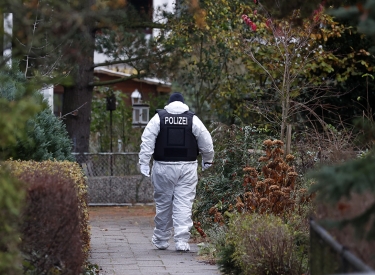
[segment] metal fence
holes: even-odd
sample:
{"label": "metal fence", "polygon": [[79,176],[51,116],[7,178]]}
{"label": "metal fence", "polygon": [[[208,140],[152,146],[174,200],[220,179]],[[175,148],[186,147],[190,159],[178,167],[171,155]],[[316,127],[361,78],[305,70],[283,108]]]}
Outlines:
{"label": "metal fence", "polygon": [[87,176],[92,177],[115,176],[123,176],[136,175],[140,174],[137,167],[138,159],[138,152],[132,153],[84,153],[82,154],[74,153],[77,162],[81,164]]}
{"label": "metal fence", "polygon": [[312,219],[310,221],[310,271],[311,275],[339,274],[352,274],[356,272],[362,272],[359,274],[375,274],[373,270],[350,252],[342,245],[337,242],[333,238],[325,229],[320,226]]}

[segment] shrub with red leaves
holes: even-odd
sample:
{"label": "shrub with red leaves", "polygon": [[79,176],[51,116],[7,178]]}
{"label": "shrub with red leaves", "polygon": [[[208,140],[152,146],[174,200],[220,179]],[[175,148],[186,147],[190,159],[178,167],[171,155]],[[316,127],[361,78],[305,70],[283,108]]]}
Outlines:
{"label": "shrub with red leaves", "polygon": [[80,219],[79,202],[76,189],[73,182],[67,179],[61,172],[57,171],[51,174],[44,171],[33,170],[27,169],[18,178],[27,184],[27,197],[26,206],[23,213],[22,226],[22,240],[21,249],[25,256],[26,262],[24,266],[25,271],[32,270],[33,274],[80,274],[84,260],[84,255],[82,251],[82,244],[80,236]]}

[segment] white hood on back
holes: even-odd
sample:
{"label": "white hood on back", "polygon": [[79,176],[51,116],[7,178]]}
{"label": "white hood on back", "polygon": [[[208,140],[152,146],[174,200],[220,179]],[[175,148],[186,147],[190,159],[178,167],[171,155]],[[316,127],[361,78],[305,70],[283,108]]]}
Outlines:
{"label": "white hood on back", "polygon": [[180,101],[174,101],[165,106],[164,109],[169,113],[174,114],[178,114],[183,113],[189,110],[189,107],[187,105]]}

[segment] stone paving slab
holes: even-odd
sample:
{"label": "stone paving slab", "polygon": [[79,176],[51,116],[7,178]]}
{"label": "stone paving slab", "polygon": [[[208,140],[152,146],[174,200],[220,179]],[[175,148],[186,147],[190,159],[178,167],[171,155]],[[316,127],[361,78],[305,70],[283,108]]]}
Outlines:
{"label": "stone paving slab", "polygon": [[141,206],[106,207],[90,207],[89,209],[91,232],[91,249],[89,260],[93,264],[98,264],[100,268],[100,275],[161,275],[186,274],[215,275],[220,274],[217,266],[200,261],[197,255],[198,249],[196,244],[190,243],[191,250],[188,252],[183,252],[175,251],[173,239],[170,243],[170,247],[166,250],[158,250],[152,245],[151,240],[154,224],[153,219],[155,212],[154,206]]}

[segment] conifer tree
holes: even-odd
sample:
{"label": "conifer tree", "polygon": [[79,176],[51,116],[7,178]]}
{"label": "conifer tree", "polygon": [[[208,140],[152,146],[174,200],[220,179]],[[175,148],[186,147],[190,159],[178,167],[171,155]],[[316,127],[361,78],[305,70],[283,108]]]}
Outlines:
{"label": "conifer tree", "polygon": [[[43,100],[42,96],[38,91],[34,90],[30,95],[39,106],[44,109],[35,115],[28,118],[26,122],[22,122],[22,125],[14,125],[15,128],[22,129],[20,134],[14,137],[15,143],[2,147],[1,150],[6,158],[12,157],[13,159],[32,160],[40,161],[45,160],[68,160],[73,161],[74,159],[71,153],[72,145],[63,122],[54,115]],[[13,65],[0,72],[0,81],[2,84],[0,88],[0,100],[6,102],[10,105],[17,107],[17,104],[24,102],[29,93],[27,90],[27,82],[25,76]],[[4,118],[8,115],[4,113]],[[12,131],[15,132],[14,128]]]}
{"label": "conifer tree", "polygon": [[[375,131],[374,114],[370,108],[366,121],[364,118],[355,121],[355,124],[361,129],[364,134],[363,145],[367,145],[369,150],[368,153],[361,157],[344,163],[333,166],[327,166],[310,173],[310,177],[315,179],[318,182],[310,188],[310,192],[316,192],[318,200],[329,202],[334,204],[343,198],[351,198],[352,194],[367,194],[365,193],[375,194],[375,178],[374,174],[375,164],[375,148],[373,147],[375,138]],[[374,27],[374,22],[375,14],[372,8],[375,4],[375,0],[367,0],[363,1],[346,1],[354,6],[344,7],[337,3],[334,9],[328,11],[338,18],[352,21],[354,26],[357,26],[359,32],[373,38],[375,34]],[[372,204],[368,205],[362,213],[354,217],[335,222],[333,223],[341,227],[351,224],[354,228],[359,236],[365,236],[370,239],[375,239],[375,221],[374,217],[375,207],[374,201]]]}
{"label": "conifer tree", "polygon": [[60,119],[55,116],[49,108],[47,108],[28,121],[26,127],[26,134],[24,138],[19,139],[15,148],[13,158],[16,159],[41,161],[46,160],[56,160],[61,161],[65,160],[74,161],[74,158],[71,153],[72,143],[69,137],[64,124]]}

